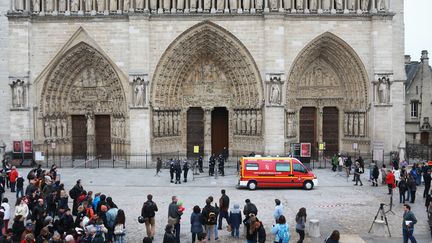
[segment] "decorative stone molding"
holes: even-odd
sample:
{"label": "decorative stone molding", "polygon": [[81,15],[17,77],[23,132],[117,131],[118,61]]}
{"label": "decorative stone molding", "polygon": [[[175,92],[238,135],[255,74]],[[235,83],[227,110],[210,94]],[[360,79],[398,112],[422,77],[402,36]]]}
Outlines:
{"label": "decorative stone molding", "polygon": [[28,77],[9,77],[9,84],[11,88],[12,96],[11,94],[12,102],[11,101],[12,106],[11,109],[17,109],[19,110],[28,108],[28,94],[29,86]]}
{"label": "decorative stone molding", "polygon": [[266,76],[266,94],[267,98],[266,102],[267,106],[282,106],[283,103],[282,98],[282,92],[283,84],[285,81],[285,74],[283,73],[267,73]]}
{"label": "decorative stone molding", "polygon": [[297,123],[298,119],[297,114],[295,110],[287,110],[286,113],[286,137],[289,138],[293,138],[297,137]]}
{"label": "decorative stone molding", "polygon": [[373,85],[374,89],[374,102],[375,106],[391,106],[391,86],[393,82],[393,73],[375,73],[374,78]]}
{"label": "decorative stone molding", "polygon": [[149,102],[149,85],[148,74],[129,74],[129,82],[131,86],[132,102],[131,108],[148,108]]}

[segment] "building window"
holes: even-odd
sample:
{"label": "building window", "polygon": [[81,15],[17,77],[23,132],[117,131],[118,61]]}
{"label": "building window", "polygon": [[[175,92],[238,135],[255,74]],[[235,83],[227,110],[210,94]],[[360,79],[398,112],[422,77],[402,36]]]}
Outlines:
{"label": "building window", "polygon": [[411,117],[416,117],[417,119],[418,115],[418,106],[419,102],[417,101],[411,101]]}

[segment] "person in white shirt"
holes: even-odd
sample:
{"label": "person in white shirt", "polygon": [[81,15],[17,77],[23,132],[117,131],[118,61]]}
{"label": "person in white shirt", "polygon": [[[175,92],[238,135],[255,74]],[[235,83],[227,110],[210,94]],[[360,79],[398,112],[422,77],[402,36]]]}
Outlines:
{"label": "person in white shirt", "polygon": [[11,214],[10,210],[10,206],[8,202],[8,198],[3,198],[1,206],[4,210],[4,216],[3,220],[4,224],[4,232],[6,232],[8,228],[8,224],[10,219]]}

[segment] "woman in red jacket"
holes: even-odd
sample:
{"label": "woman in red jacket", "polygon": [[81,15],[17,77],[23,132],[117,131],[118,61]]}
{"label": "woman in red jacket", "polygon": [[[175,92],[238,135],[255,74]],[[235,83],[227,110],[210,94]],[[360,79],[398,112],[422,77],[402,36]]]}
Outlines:
{"label": "woman in red jacket", "polygon": [[390,170],[388,170],[386,177],[386,183],[388,187],[389,193],[388,193],[389,195],[392,194],[392,189],[396,187],[395,182],[395,177],[392,171]]}
{"label": "woman in red jacket", "polygon": [[15,187],[16,181],[18,177],[18,171],[17,171],[15,166],[13,166],[9,175],[9,177],[11,188],[11,192],[15,192]]}

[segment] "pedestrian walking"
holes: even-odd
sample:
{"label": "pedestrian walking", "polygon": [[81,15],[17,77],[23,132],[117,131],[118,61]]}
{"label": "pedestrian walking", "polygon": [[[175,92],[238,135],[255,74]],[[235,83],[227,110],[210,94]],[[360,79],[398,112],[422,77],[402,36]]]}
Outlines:
{"label": "pedestrian walking", "polygon": [[173,183],[174,183],[174,178],[175,168],[175,164],[173,160],[171,158],[170,163],[170,182]]}
{"label": "pedestrian walking", "polygon": [[423,173],[423,177],[425,185],[424,191],[423,194],[423,198],[427,198],[426,197],[429,193],[431,185],[432,178],[431,177],[431,171],[429,169],[425,172],[427,173]]}
{"label": "pedestrian walking", "polygon": [[141,215],[144,219],[144,221],[146,229],[147,236],[151,238],[152,240],[154,239],[155,231],[155,215],[158,210],[158,208],[156,204],[153,200],[152,201],[153,197],[151,194],[147,194],[147,200],[148,201],[144,202],[141,212]]}
{"label": "pedestrian walking", "polygon": [[159,176],[159,174],[161,171],[162,165],[162,161],[160,157],[157,158],[156,167],[156,172],[155,176]]}
{"label": "pedestrian walking", "polygon": [[395,182],[397,187],[398,185],[398,184],[401,180],[401,174],[400,170],[393,170],[393,173],[395,177]]}
{"label": "pedestrian walking", "polygon": [[[175,236],[175,241],[176,243],[180,243],[180,220],[183,213],[183,212],[179,210],[179,208],[177,204],[178,200],[177,196],[172,196],[172,201],[169,205],[168,212],[168,224],[170,224],[174,226]],[[164,238],[164,243],[165,241],[165,236]]]}
{"label": "pedestrian walking", "polygon": [[355,184],[353,185],[357,186],[358,184],[358,182],[360,182],[360,186],[363,186],[363,184],[360,178],[361,175],[364,171],[365,170],[361,167],[359,162],[356,162],[355,166],[354,175]]}
{"label": "pedestrian walking", "polygon": [[180,160],[177,160],[175,163],[175,184],[181,184],[181,176],[182,168],[180,162]]}
{"label": "pedestrian walking", "polygon": [[279,218],[279,221],[274,225],[273,226],[271,232],[275,235],[275,239],[274,242],[277,243],[285,243],[289,242],[290,239],[289,226],[286,222],[285,216],[281,215]]}
{"label": "pedestrian walking", "polygon": [[8,197],[7,199],[6,197],[2,199],[1,207],[4,209],[4,213],[3,222],[4,228],[3,226],[2,233],[5,234],[6,234],[11,216],[11,211],[10,206],[8,201]]}
{"label": "pedestrian walking", "polygon": [[275,220],[275,223],[278,223],[279,222],[279,218],[282,214],[283,216],[283,205],[282,205],[280,200],[279,199],[275,199],[275,205],[276,203],[274,211],[273,216]]}
{"label": "pedestrian walking", "polygon": [[221,153],[219,156],[218,163],[219,161],[218,167],[218,171],[221,176],[224,176],[224,169],[225,159],[223,155]]}
{"label": "pedestrian walking", "polygon": [[415,202],[417,186],[416,182],[412,176],[411,177],[411,173],[408,177],[408,188],[410,192],[410,203],[414,203]]}
{"label": "pedestrian walking", "polygon": [[416,243],[417,242],[413,234],[414,234],[414,226],[417,222],[417,220],[414,214],[411,210],[411,209],[410,205],[406,204],[404,204],[404,209],[402,225],[403,233],[403,241],[404,243],[408,243],[408,238],[412,243]]}
{"label": "pedestrian walking", "polygon": [[336,154],[334,154],[331,160],[332,166],[332,171],[335,172],[336,172],[337,167],[338,163],[338,158]]}
{"label": "pedestrian walking", "polygon": [[381,180],[383,185],[387,184],[386,183],[387,171],[386,165],[384,163],[381,168]]}
{"label": "pedestrian walking", "polygon": [[377,188],[378,184],[379,170],[377,165],[374,165],[372,173],[372,186],[376,186]]}
{"label": "pedestrian walking", "polygon": [[296,231],[299,235],[299,240],[296,242],[299,243],[303,243],[305,236],[305,225],[307,216],[306,211],[307,210],[303,207],[299,209],[299,211],[296,216]]}
{"label": "pedestrian walking", "polygon": [[349,155],[345,161],[346,175],[348,178],[350,175],[352,163],[351,155],[350,157]]}
{"label": "pedestrian walking", "polygon": [[239,239],[239,228],[242,221],[242,217],[241,213],[240,206],[239,204],[234,204],[234,207],[230,210],[229,223],[230,221],[231,231],[231,236],[236,238]]}
{"label": "pedestrian walking", "polygon": [[223,189],[221,191],[221,196],[219,200],[219,206],[220,210],[219,212],[218,229],[221,230],[222,230],[222,222],[223,218],[225,218],[227,222],[227,224],[229,224],[229,220],[228,218],[229,214],[228,213],[230,200],[228,196],[226,195],[226,191],[227,190]]}
{"label": "pedestrian walking", "polygon": [[386,182],[386,183],[388,187],[388,195],[391,195],[393,191],[393,188],[397,187],[395,185],[395,180],[394,175],[391,170],[389,170],[387,171],[386,180],[385,178]]}
{"label": "pedestrian walking", "polygon": [[183,166],[183,172],[184,176],[183,174],[184,180],[182,181],[186,183],[187,181],[187,179],[189,168],[188,162],[185,160]]}
{"label": "pedestrian walking", "polygon": [[201,173],[205,172],[203,170],[203,160],[202,156],[199,156],[198,161],[199,172]]}
{"label": "pedestrian walking", "polygon": [[400,202],[401,203],[405,203],[406,199],[405,201],[405,194],[407,189],[408,191],[408,186],[406,181],[405,178],[402,178],[398,185],[399,190]]}
{"label": "pedestrian walking", "polygon": [[11,192],[16,192],[15,189],[16,181],[18,177],[18,172],[15,166],[12,166],[12,168],[9,174],[9,178],[11,190]]}
{"label": "pedestrian walking", "polygon": [[337,167],[338,173],[336,173],[340,176],[342,176],[342,170],[344,165],[344,161],[342,155],[339,154],[338,157],[338,163]]}
{"label": "pedestrian walking", "polygon": [[216,157],[214,153],[210,156],[209,161],[209,176],[213,176],[215,171],[214,172],[216,161]]}
{"label": "pedestrian walking", "polygon": [[191,227],[192,239],[192,243],[195,243],[196,240],[198,235],[203,232],[202,217],[200,206],[196,205],[193,207],[193,211],[190,218]]}

